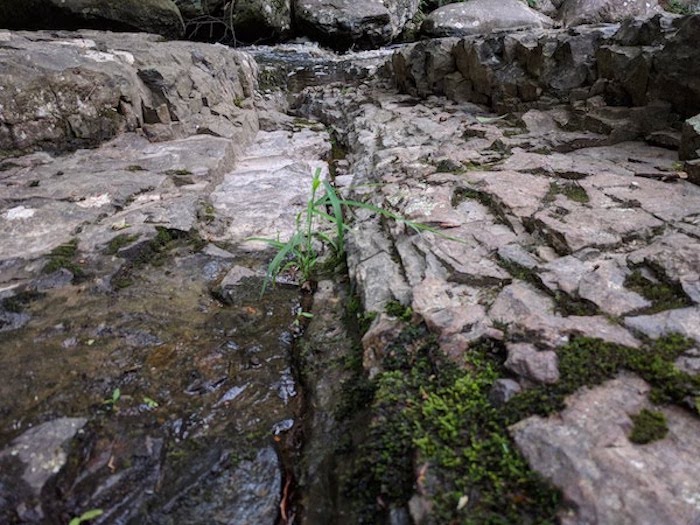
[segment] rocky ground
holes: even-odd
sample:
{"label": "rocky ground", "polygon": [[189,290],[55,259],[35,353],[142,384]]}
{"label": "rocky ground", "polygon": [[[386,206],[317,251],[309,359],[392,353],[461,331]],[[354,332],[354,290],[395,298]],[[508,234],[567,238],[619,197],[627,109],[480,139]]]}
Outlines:
{"label": "rocky ground", "polygon": [[[448,40],[401,50],[376,73],[377,55],[357,67],[372,77],[352,84],[312,85],[288,97],[276,91],[274,74],[261,93],[251,57],[216,45],[159,43],[151,37],[102,34],[0,33],[0,52],[14,74],[1,76],[0,317],[2,398],[12,400],[0,409],[0,518],[9,523],[60,523],[94,508],[105,512],[95,523],[292,523],[301,508],[304,523],[555,523],[688,524],[700,519],[700,485],[697,480],[700,427],[700,186],[692,183],[693,127],[677,109],[681,92],[694,108],[695,82],[668,90],[660,105],[642,96],[636,108],[607,105],[615,93],[630,95],[639,84],[620,74],[604,82],[582,73],[575,98],[553,80],[572,56],[582,57],[579,72],[597,71],[599,53],[576,54],[572,42],[616,46],[624,65],[638,72],[634,45],[651,64],[667,64],[662,45],[611,42],[617,26],[534,35],[569,52],[547,53],[519,33],[518,61],[547,67],[504,71],[504,63],[473,51],[480,42]],[[261,299],[258,293],[270,254],[249,237],[285,238],[293,231],[315,169],[332,177],[340,194],[391,212],[393,218],[364,207],[348,212],[348,292],[327,281],[321,283],[308,335],[289,352],[301,320],[298,293],[281,287]],[[687,52],[688,32],[658,18],[649,25],[627,25],[626,33],[674,39],[676,51]],[[454,46],[482,61],[478,69],[443,60]],[[656,67],[642,83],[657,89],[663,78]],[[463,100],[470,81],[479,105]],[[480,79],[489,62],[498,74]]]}

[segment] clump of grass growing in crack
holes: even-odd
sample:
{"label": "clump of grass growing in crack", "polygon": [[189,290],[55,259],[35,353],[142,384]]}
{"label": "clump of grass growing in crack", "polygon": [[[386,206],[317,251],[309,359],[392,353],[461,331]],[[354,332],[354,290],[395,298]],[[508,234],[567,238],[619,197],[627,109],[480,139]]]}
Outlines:
{"label": "clump of grass growing in crack", "polygon": [[297,214],[295,221],[295,231],[288,240],[252,237],[247,240],[261,241],[278,251],[269,264],[261,293],[282,273],[289,271],[298,273],[302,282],[308,282],[314,280],[320,268],[321,255],[325,247],[331,251],[331,264],[336,265],[345,259],[345,239],[349,226],[346,219],[351,209],[360,208],[374,212],[382,216],[404,224],[416,232],[431,231],[440,234],[434,228],[408,220],[393,212],[368,203],[341,198],[329,181],[321,178],[321,169],[317,168],[312,178],[311,193],[304,210]]}

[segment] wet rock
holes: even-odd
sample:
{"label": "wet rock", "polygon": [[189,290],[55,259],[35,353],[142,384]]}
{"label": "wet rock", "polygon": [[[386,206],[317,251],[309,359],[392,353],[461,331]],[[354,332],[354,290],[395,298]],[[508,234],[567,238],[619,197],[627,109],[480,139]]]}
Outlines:
{"label": "wet rock", "polygon": [[559,17],[565,25],[569,26],[605,22],[618,22],[628,18],[643,16],[650,16],[661,11],[657,0],[631,0],[624,2],[619,2],[615,0],[564,0],[559,11]]}
{"label": "wet rock", "polygon": [[462,36],[476,34],[485,34],[493,31],[551,27],[553,23],[549,18],[530,8],[525,4],[516,0],[508,0],[502,1],[495,5],[487,0],[470,0],[472,1],[445,5],[431,12],[421,26],[421,32],[427,36],[434,37]]}
{"label": "wet rock", "polygon": [[257,276],[256,272],[244,266],[236,265],[228,271],[214,291],[215,295],[226,303],[236,305],[237,303],[235,292],[231,289],[240,285],[243,280],[249,278]]}
{"label": "wet rock", "polygon": [[0,332],[4,332],[16,330],[24,326],[29,322],[31,318],[29,314],[22,312],[10,312],[0,308]]}
{"label": "wet rock", "polygon": [[512,343],[507,345],[508,356],[504,366],[516,374],[520,376],[538,383],[544,383],[549,384],[556,383],[559,379],[558,358],[555,352],[551,351],[540,351],[534,346],[527,343]]}
{"label": "wet rock", "polygon": [[531,466],[563,490],[565,499],[574,505],[573,509],[561,517],[564,524],[609,523],[653,525],[659,523],[691,523],[700,511],[700,496],[696,479],[694,450],[700,435],[700,422],[684,410],[672,407],[661,409],[668,422],[669,433],[663,440],[641,446],[630,443],[628,436],[632,428],[631,416],[650,406],[647,396],[650,388],[643,380],[630,376],[624,376],[591,389],[585,389],[567,399],[567,407],[562,413],[545,418],[531,417],[511,427],[511,432]]}
{"label": "wet rock", "polygon": [[0,7],[0,26],[9,29],[64,29],[71,30],[83,28],[106,29],[114,31],[140,31],[159,34],[172,38],[182,37],[184,33],[183,21],[178,8],[172,0],[129,0],[113,5],[107,5],[97,0],[9,0]]}
{"label": "wet rock", "polygon": [[513,397],[522,391],[522,388],[517,381],[510,379],[497,379],[494,383],[489,393],[489,400],[494,406],[499,407],[504,405]]}
{"label": "wet rock", "polygon": [[216,521],[220,523],[248,525],[258,524],[265,525],[272,525],[277,521],[282,484],[281,474],[278,456],[271,446],[259,450],[252,459],[244,460],[237,464],[234,458],[229,458],[225,453],[201,483],[193,486],[171,503],[161,515],[160,522],[195,523]]}
{"label": "wet rock", "polygon": [[26,431],[12,442],[10,447],[0,452],[0,461],[4,461],[11,457],[16,458],[23,464],[21,479],[28,484],[36,496],[40,493],[49,478],[57,474],[66,463],[68,458],[66,448],[69,441],[83,428],[88,419],[83,418],[61,418],[41,424]]}

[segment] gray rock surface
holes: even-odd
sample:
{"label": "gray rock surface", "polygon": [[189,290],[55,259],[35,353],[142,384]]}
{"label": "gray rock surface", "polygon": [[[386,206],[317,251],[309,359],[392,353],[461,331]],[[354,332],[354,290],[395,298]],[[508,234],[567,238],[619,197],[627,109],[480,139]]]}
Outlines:
{"label": "gray rock surface", "polygon": [[672,407],[661,408],[668,422],[669,434],[663,440],[644,445],[633,444],[627,439],[632,427],[630,416],[651,405],[646,397],[650,387],[643,381],[633,376],[623,376],[591,389],[585,389],[567,399],[567,407],[562,413],[548,418],[531,417],[511,427],[512,434],[530,464],[563,490],[565,498],[577,507],[575,512],[562,514],[563,524],[614,523],[624,525],[654,525],[659,523],[678,524],[693,523],[700,513],[700,488],[697,483],[695,452],[700,434],[700,420],[681,409]]}
{"label": "gray rock surface", "polygon": [[700,115],[687,119],[683,125],[679,153],[680,160],[691,160],[700,158]]}
{"label": "gray rock surface", "polygon": [[548,17],[530,8],[524,3],[517,0],[504,0],[494,3],[487,0],[471,0],[467,2],[460,2],[442,6],[429,14],[421,26],[421,33],[431,37],[443,37],[462,36],[478,34],[486,34],[496,31],[530,28],[545,28],[550,27],[554,24]]}
{"label": "gray rock surface", "polygon": [[562,22],[568,26],[605,22],[618,22],[630,18],[642,16],[649,16],[661,10],[657,0],[629,0],[622,2],[615,0],[563,0],[558,15]]}
{"label": "gray rock surface", "polygon": [[508,356],[504,364],[506,368],[518,375],[534,382],[550,384],[555,383],[559,380],[558,360],[556,353],[552,351],[540,351],[532,345],[527,343],[512,343],[507,345]]}
{"label": "gray rock surface", "polygon": [[183,21],[178,8],[172,0],[121,0],[117,2],[104,2],[97,0],[6,0],[0,7],[0,27],[8,29],[59,29],[72,30],[85,28],[104,29],[123,31],[141,31],[159,34],[172,38],[183,37],[184,29]]}
{"label": "gray rock surface", "polygon": [[152,140],[171,140],[199,133],[235,139],[235,143],[243,146],[257,130],[257,121],[250,100],[256,87],[256,67],[249,56],[223,47],[181,42],[164,43],[154,35],[104,33],[85,31],[78,33],[63,33],[56,37],[43,33],[0,33],[0,57],[5,67],[0,74],[0,157],[4,157],[38,149],[59,151],[97,145],[124,131],[143,130]]}

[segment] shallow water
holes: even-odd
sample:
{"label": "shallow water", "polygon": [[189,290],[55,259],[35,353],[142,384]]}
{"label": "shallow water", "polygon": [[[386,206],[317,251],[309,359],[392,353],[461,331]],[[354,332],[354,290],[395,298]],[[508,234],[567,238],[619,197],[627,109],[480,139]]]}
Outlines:
{"label": "shallow water", "polygon": [[[133,285],[116,292],[97,291],[93,283],[55,289],[26,307],[32,321],[18,331],[0,334],[0,399],[0,451],[33,425],[69,416],[89,419],[69,454],[68,467],[61,472],[51,491],[44,490],[38,502],[44,511],[25,512],[25,522],[36,522],[42,512],[58,523],[89,508],[110,509],[113,519],[126,523],[191,523],[232,506],[255,511],[254,505],[235,505],[232,499],[245,497],[246,488],[229,494],[220,486],[206,495],[207,477],[217,470],[216,484],[232,475],[241,484],[240,468],[249,473],[252,493],[279,485],[280,469],[274,449],[281,435],[292,430],[299,411],[300,396],[290,369],[290,352],[294,338],[292,330],[300,300],[297,289],[277,287],[260,297],[261,278],[249,278],[231,292],[231,304],[225,305],[214,299],[209,290],[234,262],[185,252],[159,267],[143,266]],[[14,481],[0,475],[0,490]],[[258,457],[252,470],[244,461]],[[260,267],[261,261],[236,261]],[[267,464],[260,475],[252,471]],[[280,494],[276,493],[269,500],[274,503]],[[189,514],[194,507],[199,518]]]}

